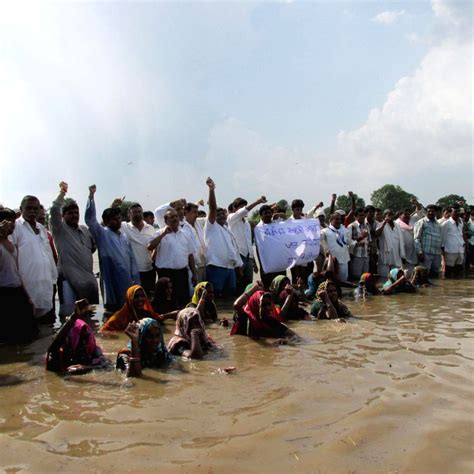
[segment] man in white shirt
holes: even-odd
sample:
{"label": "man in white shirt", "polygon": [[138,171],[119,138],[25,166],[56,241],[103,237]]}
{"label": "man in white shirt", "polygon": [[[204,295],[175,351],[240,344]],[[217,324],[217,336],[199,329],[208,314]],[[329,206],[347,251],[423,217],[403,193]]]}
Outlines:
{"label": "man in white shirt", "polygon": [[190,289],[188,278],[188,267],[192,274],[192,283],[195,285],[197,281],[194,257],[193,253],[194,249],[191,241],[185,232],[183,232],[177,212],[173,209],[169,209],[165,214],[164,219],[166,225],[164,228],[157,231],[157,237],[150,242],[148,249],[152,251],[157,248],[155,263],[159,278],[167,277],[172,280],[173,288],[179,309],[184,308],[189,301]]}
{"label": "man in white shirt", "polygon": [[399,268],[406,263],[406,259],[404,241],[400,226],[393,220],[393,214],[392,210],[388,209],[384,211],[384,220],[378,224],[376,234],[379,240],[378,272],[383,281],[387,281],[389,272],[393,268]]}
{"label": "man in white shirt", "polygon": [[141,285],[149,297],[152,294],[155,287],[156,273],[153,267],[152,256],[148,248],[149,243],[156,237],[156,233],[154,227],[145,222],[143,216],[143,209],[140,204],[136,203],[131,205],[128,211],[129,222],[122,222],[121,227],[122,231],[126,234],[130,242],[135,258],[140,276]]}
{"label": "man in white shirt", "polygon": [[366,217],[365,208],[357,208],[355,211],[355,220],[347,227],[351,237],[351,243],[350,250],[352,255],[351,264],[351,278],[354,280],[359,281],[362,274],[369,272],[369,256],[370,234],[369,228],[365,221]]}
{"label": "man in white shirt", "polygon": [[187,203],[184,209],[184,217],[185,217],[182,229],[186,233],[193,244],[194,252],[194,256],[196,271],[197,283],[205,281],[206,259],[206,248],[204,234],[204,225],[205,219],[198,219],[198,205],[193,203]]}
{"label": "man in white shirt", "polygon": [[350,234],[342,223],[342,216],[336,212],[331,215],[329,226],[321,230],[321,238],[320,242],[325,252],[336,258],[339,264],[339,272],[340,280],[347,281],[348,277],[348,263],[350,260],[349,246],[351,242]]}
{"label": "man in white shirt", "polygon": [[459,216],[459,206],[453,206],[451,215],[441,226],[441,249],[445,258],[445,278],[461,277],[463,271],[465,244],[463,233],[463,223]]}
{"label": "man in white shirt", "polygon": [[242,266],[242,262],[235,238],[229,229],[226,222],[227,214],[225,209],[217,207],[215,192],[215,185],[212,179],[208,178],[205,182],[209,188],[209,214],[207,218],[204,231],[205,241],[207,249],[207,256],[206,279],[213,285],[215,295],[219,297],[224,295],[234,296],[236,292],[236,280],[235,269]]}
{"label": "man in white shirt", "polygon": [[249,212],[258,205],[267,202],[265,195],[261,197],[249,205],[246,200],[240,197],[235,199],[232,204],[233,212],[227,216],[227,222],[230,230],[235,238],[243,265],[236,275],[237,283],[237,290],[238,294],[244,293],[245,287],[253,281],[253,271],[258,272],[258,269],[254,259],[252,242],[251,227],[247,219]]}
{"label": "man in white shirt", "polygon": [[18,266],[23,284],[33,304],[36,318],[46,315],[53,307],[53,286],[56,282],[58,274],[46,229],[36,221],[40,208],[39,200],[33,196],[25,196],[20,204],[21,216],[16,222],[15,230],[12,235],[12,240],[18,251]]}
{"label": "man in white shirt", "polygon": [[168,210],[173,209],[177,212],[180,223],[183,224],[184,212],[184,208],[186,204],[186,199],[182,198],[171,202],[166,203],[157,207],[154,212],[155,219],[155,223],[159,228],[163,228],[166,226],[165,219],[165,215]]}

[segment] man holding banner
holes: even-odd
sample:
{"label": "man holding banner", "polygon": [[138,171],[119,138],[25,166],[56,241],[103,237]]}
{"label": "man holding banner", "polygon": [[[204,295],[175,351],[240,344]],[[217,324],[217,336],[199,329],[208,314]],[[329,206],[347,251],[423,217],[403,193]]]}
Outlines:
{"label": "man holding banner", "polygon": [[321,245],[326,255],[328,253],[337,259],[339,266],[339,276],[341,281],[347,281],[348,277],[348,264],[350,260],[350,255],[349,248],[351,241],[351,237],[349,232],[346,227],[342,224],[342,216],[336,212],[331,215],[329,226],[321,231]]}
{"label": "man holding banner", "polygon": [[299,219],[282,221],[267,224],[263,222],[262,224],[255,227],[255,238],[261,265],[264,273],[268,273],[281,272],[299,265],[306,265],[315,260],[319,253],[320,245],[320,224],[318,219]]}

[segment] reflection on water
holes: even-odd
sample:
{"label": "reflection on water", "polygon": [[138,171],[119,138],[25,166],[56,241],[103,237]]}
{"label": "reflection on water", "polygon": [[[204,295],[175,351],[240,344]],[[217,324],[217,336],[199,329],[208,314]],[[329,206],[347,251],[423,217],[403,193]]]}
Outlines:
{"label": "reflection on water", "polygon": [[[439,286],[421,290],[419,294],[372,298],[364,302],[347,301],[352,313],[361,317],[344,324],[331,321],[293,323],[292,327],[306,339],[301,345],[269,348],[243,337],[229,338],[227,329],[212,327],[209,332],[223,347],[223,352],[203,361],[177,361],[170,369],[162,371],[144,370],[144,379],[128,380],[114,371],[62,378],[44,371],[44,353],[52,331],[43,327],[43,338],[24,348],[0,348],[0,376],[2,436],[0,464],[6,472],[27,471],[92,470],[112,471],[161,469],[167,472],[397,472],[469,472],[473,470],[472,377],[474,314],[473,280],[457,282],[439,282]],[[124,336],[99,341],[111,359],[126,342]],[[228,375],[217,370],[230,365],[237,367],[238,372]]]}

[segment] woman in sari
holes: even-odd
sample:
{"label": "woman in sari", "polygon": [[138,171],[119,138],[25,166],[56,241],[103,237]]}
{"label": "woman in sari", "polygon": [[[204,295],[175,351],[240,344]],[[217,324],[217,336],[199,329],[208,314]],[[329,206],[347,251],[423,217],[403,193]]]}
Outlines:
{"label": "woman in sari", "polygon": [[311,308],[311,314],[319,319],[338,319],[343,320],[353,316],[345,304],[340,301],[336,287],[331,280],[327,280],[319,285],[316,295],[316,299]]}
{"label": "woman in sari", "polygon": [[281,309],[280,315],[286,320],[295,320],[308,319],[309,316],[307,311],[303,308],[299,306],[299,295],[291,284],[289,278],[282,275],[280,275],[274,278],[270,286],[270,290],[273,302]]}
{"label": "woman in sari", "polygon": [[375,276],[371,273],[363,273],[360,278],[358,286],[354,291],[354,295],[355,299],[360,299],[364,298],[369,295],[378,295],[382,292],[377,288]]}
{"label": "woman in sari", "polygon": [[162,277],[157,280],[153,297],[152,304],[154,311],[159,314],[164,314],[172,312],[178,310],[177,302],[174,294],[172,280],[167,277]]}
{"label": "woman in sari", "polygon": [[[193,358],[200,359],[210,350],[217,348],[216,344],[213,341],[206,333],[205,326],[198,308],[193,308],[185,308],[179,312],[176,321],[176,327],[174,335],[169,342],[167,347],[169,352],[174,355],[179,355],[188,358]],[[205,298],[205,290],[201,299]]]}
{"label": "woman in sari", "polygon": [[150,318],[144,318],[139,321],[130,322],[124,332],[129,336],[130,340],[126,348],[122,349],[118,354],[116,363],[116,367],[121,370],[125,371],[128,377],[140,377],[143,368],[159,368],[168,365],[172,359],[164,343],[162,330],[157,320]]}
{"label": "woman in sari", "polygon": [[105,358],[100,348],[97,344],[93,333],[88,324],[79,318],[84,316],[88,311],[88,304],[87,300],[82,300],[76,303],[74,312],[59,330],[47,351],[46,360],[46,369],[50,371],[57,372],[63,374],[78,374],[85,373],[91,370],[110,367],[111,361]]}
{"label": "woman in sari", "polygon": [[406,278],[404,271],[400,268],[395,268],[390,270],[388,275],[388,279],[383,286],[383,293],[389,295],[399,293],[413,293],[417,291],[415,286]]}
{"label": "woman in sari", "polygon": [[[211,323],[216,322],[218,318],[217,309],[214,300],[214,288],[211,282],[203,281],[196,285],[191,301],[187,306],[189,308],[196,308],[200,307],[200,312],[201,316],[205,323]],[[199,303],[205,290],[205,298],[201,304]]]}
{"label": "woman in sari", "polygon": [[427,268],[423,266],[419,265],[414,268],[414,270],[413,275],[411,281],[411,282],[416,288],[423,287],[427,287],[432,285],[428,278],[429,273]]}
{"label": "woman in sari", "polygon": [[120,331],[124,331],[130,322],[136,322],[144,318],[151,318],[161,322],[167,319],[175,317],[173,313],[164,314],[162,315],[155,312],[145,292],[141,286],[137,285],[133,285],[127,290],[125,303],[120,310],[113,314],[103,325],[100,329],[101,333]]}
{"label": "woman in sari", "polygon": [[234,310],[237,316],[231,331],[231,335],[245,335],[254,338],[275,338],[281,343],[287,343],[290,339],[299,340],[299,336],[281,322],[285,320],[281,317],[281,310],[273,303],[271,293],[265,292],[261,283],[257,282],[242,294],[234,303]]}

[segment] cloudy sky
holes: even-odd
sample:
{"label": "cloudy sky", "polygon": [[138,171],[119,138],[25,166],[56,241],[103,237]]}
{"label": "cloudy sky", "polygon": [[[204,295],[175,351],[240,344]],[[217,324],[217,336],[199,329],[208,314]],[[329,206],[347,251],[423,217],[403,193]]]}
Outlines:
{"label": "cloudy sky", "polygon": [[309,204],[321,200],[328,204],[330,194],[353,190],[369,201],[371,191],[387,183],[398,184],[427,203],[452,192],[473,200],[472,3],[468,1],[438,0],[428,1],[262,2],[21,2],[17,0],[0,5],[0,202],[15,208],[24,194],[35,194],[48,206],[61,179],[70,183],[70,195],[84,204],[88,185],[96,182],[98,206],[104,208],[117,195],[140,201],[147,210],[174,198],[206,198],[205,177],[212,176],[216,180],[218,200],[223,206],[238,195],[251,199],[265,193],[269,200],[302,198]]}

